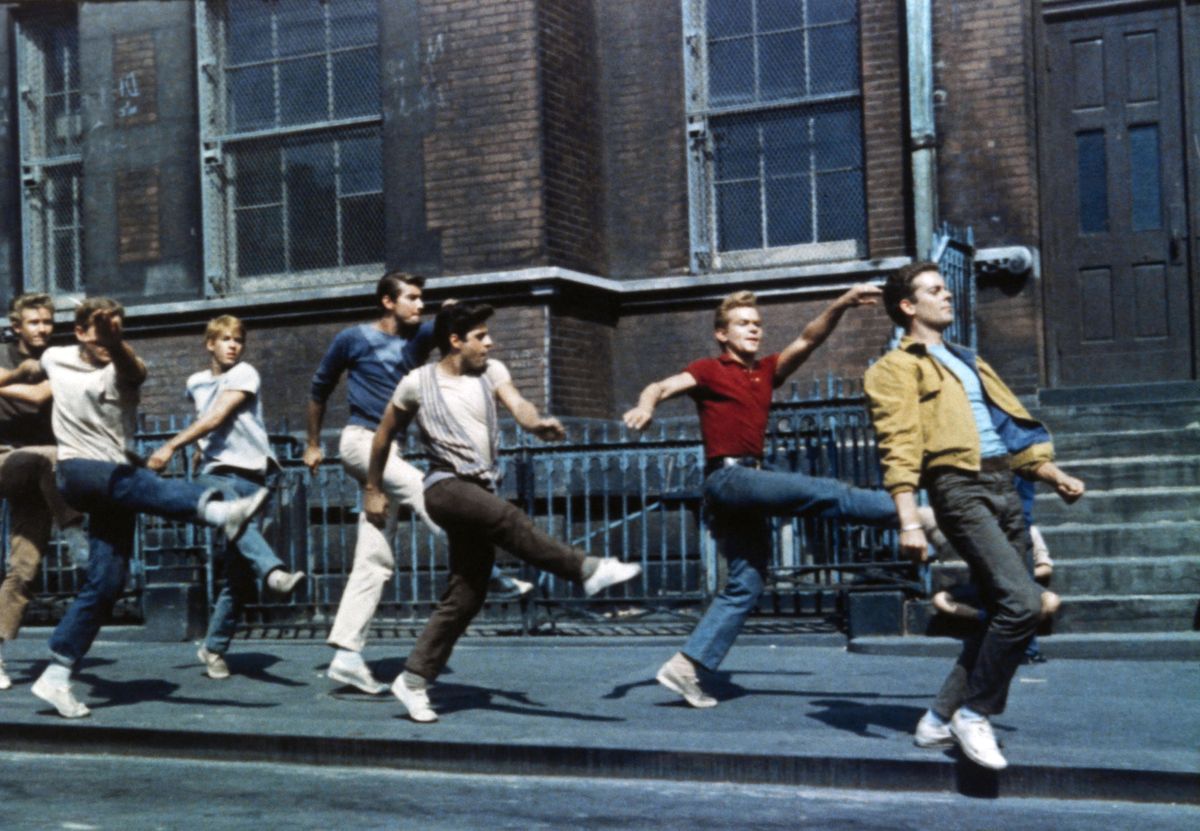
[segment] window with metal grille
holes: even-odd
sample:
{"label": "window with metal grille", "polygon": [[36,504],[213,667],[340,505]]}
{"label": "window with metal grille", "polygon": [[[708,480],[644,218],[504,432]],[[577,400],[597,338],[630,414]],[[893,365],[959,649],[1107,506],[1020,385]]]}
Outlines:
{"label": "window with metal grille", "polygon": [[211,293],[323,285],[376,277],[384,259],[384,222],[377,0],[200,0],[197,15],[199,48],[206,275]]}
{"label": "window with metal grille", "polygon": [[79,43],[77,19],[69,9],[57,9],[53,14],[23,17],[17,27],[18,102],[22,183],[25,288],[62,296],[83,291],[82,152],[82,119],[79,74]]}
{"label": "window with metal grille", "polygon": [[823,259],[848,259],[864,255],[866,235],[858,0],[684,0],[693,268],[700,269],[778,264]]}

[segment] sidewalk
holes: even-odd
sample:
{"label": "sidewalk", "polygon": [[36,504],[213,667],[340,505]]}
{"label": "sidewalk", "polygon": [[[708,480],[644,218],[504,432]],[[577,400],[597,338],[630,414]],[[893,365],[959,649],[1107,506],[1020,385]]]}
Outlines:
{"label": "sidewalk", "polygon": [[[6,749],[415,768],[440,771],[611,776],[962,792],[992,795],[1200,803],[1200,666],[1193,662],[1059,660],[1020,670],[1005,714],[993,720],[1011,766],[999,776],[958,760],[956,753],[915,748],[909,734],[951,664],[946,658],[851,654],[841,647],[807,645],[802,637],[756,636],[738,644],[708,687],[722,702],[713,710],[692,710],[653,681],[654,670],[679,646],[674,639],[464,639],[430,697],[442,720],[429,726],[412,723],[389,692],[375,698],[331,683],[322,675],[332,650],[314,642],[237,641],[228,659],[235,677],[219,683],[204,676],[193,645],[98,641],[77,677],[77,693],[94,711],[88,719],[64,721],[28,691],[45,660],[45,639],[30,631],[4,649],[14,688],[0,693],[0,730]],[[400,671],[409,641],[370,643],[366,655],[377,676],[389,682]]]}

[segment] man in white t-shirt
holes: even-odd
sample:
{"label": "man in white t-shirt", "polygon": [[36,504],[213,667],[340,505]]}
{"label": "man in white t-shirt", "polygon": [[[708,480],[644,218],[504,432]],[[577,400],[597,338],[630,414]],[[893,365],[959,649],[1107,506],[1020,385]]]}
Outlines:
{"label": "man in white t-shirt", "polygon": [[86,582],[49,639],[52,661],[30,690],[67,718],[87,716],[90,710],[73,695],[70,682],[71,672],[88,650],[124,588],[133,550],[136,515],[141,512],[220,527],[231,540],[239,537],[269,494],[264,487],[249,496],[229,502],[215,489],[184,481],[163,479],[140,465],[131,450],[140,387],[147,375],[146,366],[123,337],[123,306],[108,298],[89,298],[77,306],[75,320],[76,345],[48,348],[41,356],[40,369],[23,364],[16,372],[0,373],[0,385],[49,379],[54,402],[52,425],[58,447],[57,485],[70,506],[89,514],[89,558]]}
{"label": "man in white t-shirt", "polygon": [[[247,338],[243,321],[229,314],[210,320],[205,332],[205,346],[210,356],[210,368],[189,376],[186,385],[187,395],[196,409],[197,420],[154,451],[146,465],[157,472],[165,469],[176,451],[196,441],[200,450],[199,483],[219,489],[227,500],[247,496],[266,486],[274,493],[280,470],[270,446],[262,412],[259,372],[241,359]],[[216,561],[223,567],[225,582],[215,602],[204,644],[197,651],[209,677],[220,680],[231,676],[224,655],[228,652],[238,619],[246,602],[253,599],[258,585],[282,595],[290,594],[305,575],[301,570],[290,574],[268,543],[259,527],[250,525],[236,542],[226,540]],[[258,526],[270,512],[269,508],[259,513]]]}
{"label": "man in white t-shirt", "polygon": [[499,476],[498,457],[497,400],[506,407],[520,426],[543,440],[562,440],[565,431],[557,419],[541,416],[535,406],[520,395],[504,365],[487,357],[492,345],[486,322],[494,310],[485,305],[456,304],[442,308],[436,319],[433,336],[443,358],[409,373],[398,385],[374,435],[364,495],[364,509],[369,521],[381,526],[387,518],[388,498],[381,485],[391,442],[416,417],[431,463],[424,480],[424,502],[431,518],[446,531],[449,542],[450,575],[447,588],[408,657],[404,670],[391,687],[414,721],[429,722],[438,718],[429,703],[427,688],[445,666],[455,644],[485,601],[497,544],[524,561],[560,577],[581,583],[588,596],[640,574],[640,565],[593,557],[539,530],[529,517],[494,492]]}

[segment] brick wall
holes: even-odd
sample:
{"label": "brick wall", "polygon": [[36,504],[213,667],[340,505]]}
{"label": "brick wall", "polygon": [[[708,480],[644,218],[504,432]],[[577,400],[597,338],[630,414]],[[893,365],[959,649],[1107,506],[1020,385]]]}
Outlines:
{"label": "brick wall", "polygon": [[[1039,230],[1030,4],[1012,0],[937,0],[934,10],[935,88],[939,91],[936,115],[938,132],[939,200],[941,216],[956,223],[974,226],[978,246],[1017,244],[1038,246]],[[1012,387],[1031,392],[1040,379],[1040,282],[1030,279],[1015,281],[981,284],[979,300],[980,349]]]}
{"label": "brick wall", "polygon": [[903,27],[904,9],[899,0],[865,0],[860,3],[864,149],[865,153],[866,202],[868,209],[868,252],[873,258],[902,255],[909,251],[908,214],[909,187],[906,173],[908,166],[907,152],[905,39]]}
{"label": "brick wall", "polygon": [[615,316],[594,304],[575,302],[555,304],[551,319],[549,360],[551,398],[554,415],[565,416],[607,417],[613,414],[613,348]]}
{"label": "brick wall", "polygon": [[539,52],[541,63],[543,142],[543,171],[545,182],[546,242],[550,263],[593,273],[604,273],[603,207],[604,203],[597,90],[595,30],[590,0],[539,0]]}
{"label": "brick wall", "polygon": [[604,147],[604,174],[607,185],[606,217],[609,276],[651,276],[687,272],[689,260],[687,175],[684,106],[681,11],[679,2],[630,2],[626,0],[594,0],[600,76],[599,105]]}

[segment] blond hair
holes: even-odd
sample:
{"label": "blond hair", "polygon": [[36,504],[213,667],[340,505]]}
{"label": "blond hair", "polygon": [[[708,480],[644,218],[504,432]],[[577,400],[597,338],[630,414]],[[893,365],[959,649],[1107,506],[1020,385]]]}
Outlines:
{"label": "blond hair", "polygon": [[246,334],[245,325],[238,317],[226,314],[216,317],[208,322],[205,333],[205,343],[211,342],[221,335],[227,333],[237,333],[245,340]]}
{"label": "blond hair", "polygon": [[26,293],[14,298],[10,304],[9,316],[12,324],[16,326],[22,322],[22,313],[26,310],[48,308],[53,315],[54,309],[53,299],[46,293]]}
{"label": "blond hair", "polygon": [[725,328],[729,322],[730,313],[737,308],[757,308],[756,298],[752,291],[742,290],[726,296],[719,305],[714,316],[714,329],[719,330]]}

